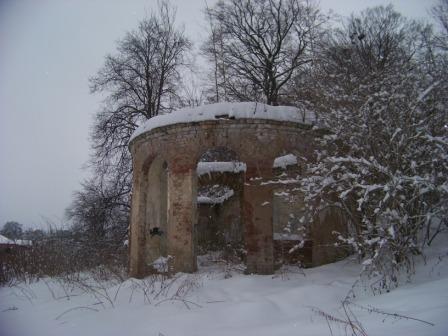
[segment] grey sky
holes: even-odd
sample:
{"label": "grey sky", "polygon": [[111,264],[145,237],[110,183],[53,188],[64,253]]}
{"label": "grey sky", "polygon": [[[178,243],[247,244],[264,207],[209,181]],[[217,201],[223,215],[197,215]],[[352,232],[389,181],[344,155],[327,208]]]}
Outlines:
{"label": "grey sky", "polygon": [[[79,189],[79,184],[88,173],[81,168],[88,159],[89,149],[88,137],[94,114],[99,108],[100,98],[89,94],[88,80],[101,66],[105,54],[114,51],[115,43],[125,32],[134,28],[138,22],[157,2],[152,0],[0,0],[0,228],[7,220],[15,220],[29,227],[45,227],[44,217],[59,225],[63,220],[64,209],[69,205],[73,191]],[[325,11],[332,7],[335,12],[344,15],[371,6],[391,3],[403,14],[416,18],[427,18],[427,11],[437,0],[400,0],[392,1],[370,0],[320,0],[321,6]],[[204,6],[204,0],[177,0],[171,2],[178,7],[177,20],[184,24],[187,35],[194,41],[199,42],[206,34],[201,10]],[[216,2],[209,0],[209,4]]]}

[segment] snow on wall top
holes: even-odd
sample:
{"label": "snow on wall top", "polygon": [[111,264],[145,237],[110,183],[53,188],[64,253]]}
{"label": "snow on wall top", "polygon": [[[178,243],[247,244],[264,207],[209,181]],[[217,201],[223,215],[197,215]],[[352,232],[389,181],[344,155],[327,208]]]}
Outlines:
{"label": "snow on wall top", "polygon": [[307,110],[299,110],[298,108],[290,106],[272,106],[261,103],[251,102],[241,102],[239,103],[220,103],[204,105],[193,108],[184,108],[171,113],[154,117],[148,120],[135,130],[129,141],[131,141],[138,136],[153,129],[160,127],[174,124],[222,119],[263,119],[279,121],[285,121],[313,125],[316,120],[316,114]]}
{"label": "snow on wall top", "polygon": [[247,167],[245,163],[241,162],[233,161],[228,162],[199,162],[197,166],[197,175],[200,176],[214,172],[218,172],[220,173],[227,172],[234,173],[245,172]]}
{"label": "snow on wall top", "polygon": [[286,169],[287,166],[294,165],[298,163],[297,158],[295,155],[291,154],[288,154],[284,156],[278,157],[274,160],[273,167],[274,168],[281,168]]}
{"label": "snow on wall top", "polygon": [[17,245],[26,246],[30,246],[32,245],[32,241],[30,240],[18,240],[20,239],[16,240],[13,242]]}

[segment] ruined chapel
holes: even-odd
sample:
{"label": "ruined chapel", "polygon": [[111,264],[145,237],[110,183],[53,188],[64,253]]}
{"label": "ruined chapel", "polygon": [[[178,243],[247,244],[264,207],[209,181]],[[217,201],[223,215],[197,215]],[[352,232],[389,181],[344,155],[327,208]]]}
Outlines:
{"label": "ruined chapel", "polygon": [[194,108],[182,109],[170,114],[158,116],[149,120],[134,133],[129,145],[133,160],[133,186],[130,228],[130,253],[129,268],[131,276],[142,277],[155,271],[154,263],[161,258],[168,260],[170,272],[194,272],[197,268],[197,256],[216,250],[230,250],[241,258],[248,273],[271,274],[276,268],[286,263],[299,263],[306,267],[315,266],[334,261],[346,255],[347,251],[336,246],[334,231],[345,232],[346,228],[342,215],[335,209],[327,209],[310,223],[305,207],[304,197],[299,187],[306,163],[314,159],[315,139],[322,134],[316,123],[316,118],[313,113],[292,107],[279,106],[275,107],[257,103],[219,103]]}

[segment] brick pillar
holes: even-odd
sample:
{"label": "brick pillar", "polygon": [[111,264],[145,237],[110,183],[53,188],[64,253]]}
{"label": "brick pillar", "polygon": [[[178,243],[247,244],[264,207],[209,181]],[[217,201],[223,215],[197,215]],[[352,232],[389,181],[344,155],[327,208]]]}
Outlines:
{"label": "brick pillar", "polygon": [[244,234],[247,253],[247,273],[266,274],[272,274],[274,270],[273,243],[273,232],[272,209],[273,193],[271,185],[261,185],[259,177],[263,177],[263,181],[269,180],[271,173],[271,168],[269,167],[260,175],[259,167],[257,164],[257,171],[248,166],[244,187],[243,216]]}
{"label": "brick pillar", "polygon": [[170,267],[172,272],[193,272],[197,270],[196,257],[194,251],[193,227],[196,220],[197,205],[196,200],[197,194],[196,189],[197,187],[195,166],[191,168],[176,171],[176,167],[170,166],[174,168],[170,169],[168,175],[168,209],[167,232],[167,250],[169,256],[174,257],[170,261]]}
{"label": "brick pillar", "polygon": [[144,250],[145,238],[144,231],[146,203],[146,189],[145,191],[146,184],[144,180],[144,177],[141,171],[134,171],[132,196],[131,209],[130,224],[129,247],[129,276],[134,277],[141,278],[145,276],[144,263],[143,264],[144,256]]}

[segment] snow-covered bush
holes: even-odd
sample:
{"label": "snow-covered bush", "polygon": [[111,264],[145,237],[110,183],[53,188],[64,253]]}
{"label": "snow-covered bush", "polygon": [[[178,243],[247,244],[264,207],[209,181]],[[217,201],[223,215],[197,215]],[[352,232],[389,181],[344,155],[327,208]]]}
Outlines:
{"label": "snow-covered bush", "polygon": [[127,271],[128,248],[125,246],[117,247],[113,242],[105,240],[99,240],[92,243],[74,232],[67,230],[53,230],[46,232],[43,238],[37,241],[33,241],[31,245],[13,249],[7,254],[2,254],[0,261],[0,285],[11,285],[22,282],[29,283],[47,277],[51,277],[63,279],[77,278],[79,274],[88,271],[96,274],[103,279],[123,278]]}
{"label": "snow-covered bush", "polygon": [[321,79],[327,76],[329,81],[320,81],[320,95],[315,104],[321,113],[321,121],[330,131],[321,137],[320,149],[316,153],[316,162],[308,165],[308,177],[302,183],[309,207],[316,213],[328,206],[337,206],[344,210],[351,227],[349,236],[340,236],[341,244],[350,244],[363,260],[367,274],[379,276],[379,288],[385,288],[398,284],[398,270],[404,268],[408,273],[413,273],[413,256],[421,254],[425,245],[430,244],[435,235],[448,228],[448,126],[446,73],[443,66],[446,56],[428,49],[421,37],[428,33],[427,29],[404,19],[390,8],[379,7],[350,19],[346,29],[338,33],[345,38],[334,38],[324,49],[326,57],[316,71],[316,75]]}

